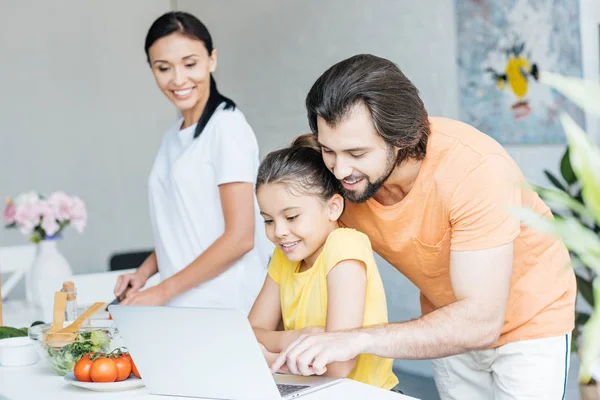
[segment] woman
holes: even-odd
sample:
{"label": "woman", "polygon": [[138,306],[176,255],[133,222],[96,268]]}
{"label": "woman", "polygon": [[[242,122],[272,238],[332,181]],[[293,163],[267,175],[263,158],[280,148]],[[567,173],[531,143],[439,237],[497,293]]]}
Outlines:
{"label": "woman", "polygon": [[[127,293],[122,305],[160,305],[235,308],[248,313],[265,277],[269,251],[264,231],[256,222],[258,211],[254,190],[259,159],[257,142],[254,133],[233,101],[221,95],[212,76],[217,64],[217,53],[207,28],[194,16],[181,12],[170,12],[157,19],[148,32],[145,44],[147,58],[159,88],[180,111],[182,118],[166,132],[149,178],[149,198],[155,250],[134,273],[120,276],[115,287],[115,296]],[[161,276],[162,282],[154,287],[140,291],[149,277],[158,272]]]}

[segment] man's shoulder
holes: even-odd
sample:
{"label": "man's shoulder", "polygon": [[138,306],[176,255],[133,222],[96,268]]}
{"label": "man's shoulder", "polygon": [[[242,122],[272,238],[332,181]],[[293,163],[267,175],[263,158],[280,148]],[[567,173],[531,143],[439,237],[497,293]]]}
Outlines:
{"label": "man's shoulder", "polygon": [[493,160],[500,166],[518,171],[519,169],[515,162],[501,144],[491,137],[470,125],[459,121],[446,118],[430,117],[431,128],[430,142],[428,146],[425,165],[430,165],[433,170],[431,174],[432,181],[441,186],[448,186],[450,190],[471,172],[487,160]]}
{"label": "man's shoulder", "polygon": [[[498,154],[510,158],[505,149],[495,139],[474,127],[461,121],[439,117],[430,117],[431,135],[430,135],[432,155],[433,157],[442,150],[453,150],[446,155],[455,154],[460,154],[461,157],[468,157],[472,159],[479,159],[484,156],[490,154]],[[428,148],[428,154],[430,145]]]}

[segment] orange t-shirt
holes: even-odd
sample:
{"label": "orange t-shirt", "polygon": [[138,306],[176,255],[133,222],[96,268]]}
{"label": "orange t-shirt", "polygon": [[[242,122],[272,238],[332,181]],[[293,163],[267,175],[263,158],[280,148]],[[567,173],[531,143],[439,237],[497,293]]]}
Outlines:
{"label": "orange t-shirt", "polygon": [[522,224],[511,214],[510,207],[527,207],[549,217],[552,213],[535,192],[525,188],[525,180],[518,166],[496,141],[467,124],[444,118],[430,118],[431,130],[425,158],[413,187],[403,200],[391,206],[384,206],[373,199],[361,204],[347,202],[342,224],[366,233],[371,240],[373,249],[415,284],[421,290],[421,306],[423,315],[456,301],[449,275],[450,251],[483,250],[514,242],[514,261],[505,320],[500,337],[494,347],[514,341],[562,335],[570,332],[574,326],[576,283],[568,251],[560,239],[538,232]]}

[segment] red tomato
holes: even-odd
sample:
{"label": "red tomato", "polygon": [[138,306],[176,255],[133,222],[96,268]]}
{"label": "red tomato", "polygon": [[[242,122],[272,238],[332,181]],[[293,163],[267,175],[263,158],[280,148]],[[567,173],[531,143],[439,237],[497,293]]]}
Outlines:
{"label": "red tomato", "polygon": [[139,372],[135,364],[131,358],[132,373],[136,376],[136,377],[141,379],[140,373]]}
{"label": "red tomato", "polygon": [[90,375],[90,371],[93,363],[90,359],[88,354],[86,354],[75,364],[73,372],[75,377],[78,381],[85,382],[92,382]]}
{"label": "red tomato", "polygon": [[141,379],[141,377],[137,368],[130,354],[129,353],[125,353],[122,357],[128,358],[131,363],[131,371],[136,377]]}
{"label": "red tomato", "polygon": [[117,368],[117,376],[116,381],[122,381],[128,378],[131,373],[132,367],[130,357],[120,356],[122,357],[114,358],[113,360]]}
{"label": "red tomato", "polygon": [[118,370],[116,364],[112,359],[104,357],[100,357],[94,361],[91,367],[90,372],[90,376],[93,382],[115,382],[118,374]]}

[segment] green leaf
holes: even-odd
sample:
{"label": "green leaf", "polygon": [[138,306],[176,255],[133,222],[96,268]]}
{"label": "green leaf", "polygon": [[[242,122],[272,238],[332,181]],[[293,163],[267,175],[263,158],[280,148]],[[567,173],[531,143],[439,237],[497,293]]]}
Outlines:
{"label": "green leaf", "polygon": [[580,182],[582,187],[582,194],[585,204],[592,212],[597,223],[600,223],[600,150],[589,139],[585,133],[569,115],[563,113],[560,117],[563,126],[569,143],[569,157],[572,167]]}
{"label": "green leaf", "polygon": [[571,352],[578,354],[578,338],[579,337],[578,332],[578,326],[576,325],[573,330],[572,332],[571,345]]}
{"label": "green leaf", "polygon": [[[595,307],[590,318],[583,328],[583,343],[581,351],[581,361],[579,379],[580,383],[588,383],[591,379],[591,368],[600,358],[600,337],[597,332],[600,332],[600,307]],[[593,285],[594,293],[594,297],[600,297],[600,280],[595,278]]]}
{"label": "green leaf", "polygon": [[107,334],[102,331],[98,330],[99,331],[95,331],[91,332],[91,337],[90,335],[91,342],[93,345],[102,347],[109,343],[110,342],[110,338]]}
{"label": "green leaf", "polygon": [[588,281],[578,275],[576,275],[577,284],[577,288],[580,293],[587,303],[593,307],[594,303],[594,299],[593,286],[592,281]]}
{"label": "green leaf", "polygon": [[588,81],[578,78],[565,76],[547,71],[541,71],[540,74],[539,82],[547,85],[559,91],[573,102],[586,111],[596,114],[600,114],[600,84],[596,82]]}
{"label": "green leaf", "polygon": [[569,186],[577,182],[577,178],[571,166],[569,155],[569,151],[568,146],[561,160],[560,166],[560,170],[562,177]]}
{"label": "green leaf", "polygon": [[557,219],[562,219],[565,217],[562,214],[557,211],[553,209],[551,209],[551,212],[553,216]]}
{"label": "green leaf", "polygon": [[546,170],[543,171],[543,172],[551,183],[557,188],[565,192],[568,192],[566,188],[553,174]]}
{"label": "green leaf", "polygon": [[531,209],[522,207],[520,207],[511,209],[511,213],[518,218],[525,224],[543,233],[558,235],[555,227],[556,221],[550,218],[547,218],[539,214]]}
{"label": "green leaf", "polygon": [[12,327],[4,326],[0,326],[0,339],[15,337],[18,337],[27,336],[27,333],[22,331],[21,329]]}
{"label": "green leaf", "polygon": [[[568,141],[568,151],[561,161],[561,174],[566,182],[571,185],[572,171],[582,190],[573,197],[585,205],[595,222],[591,228],[588,221],[569,218],[554,221],[542,220],[528,211],[519,212],[533,225],[538,226],[547,232],[558,235],[562,238],[568,248],[586,268],[593,270],[592,276],[597,276],[600,271],[600,240],[598,236],[600,221],[600,150],[593,144],[585,133],[569,115],[562,113],[560,117]],[[600,83],[593,82],[544,71],[540,72],[539,82],[559,91],[585,111],[600,115]],[[587,383],[591,381],[591,367],[600,360],[600,307],[595,307],[581,333],[583,341],[579,353],[581,360],[579,379],[580,383]],[[589,282],[577,276],[578,290],[587,301],[600,297],[600,279],[594,278],[592,291],[590,294]],[[579,322],[586,318],[578,313],[576,317]],[[571,169],[567,164],[567,159]]]}
{"label": "green leaf", "polygon": [[[593,215],[589,211],[583,204],[572,197],[569,193],[551,188],[543,188],[535,185],[531,185],[532,189],[536,191],[540,196],[543,199],[548,203],[552,203],[567,208],[580,215],[593,219]],[[556,216],[560,216],[562,214],[556,213],[552,213]]]}
{"label": "green leaf", "polygon": [[583,200],[582,191],[580,188],[577,193],[574,197],[576,200],[583,204]]}
{"label": "green leaf", "polygon": [[561,221],[556,221],[555,230],[569,249],[577,254],[583,265],[592,269],[597,276],[600,272],[600,237],[591,230],[576,219],[572,218],[568,218]]}
{"label": "green leaf", "polygon": [[584,313],[580,312],[576,312],[576,317],[575,324],[578,326],[585,325],[591,316],[591,314]]}
{"label": "green leaf", "polygon": [[525,224],[541,232],[560,237],[569,250],[575,253],[584,265],[592,269],[596,275],[600,273],[600,239],[597,234],[585,226],[578,220],[572,217],[568,217],[563,219],[556,219],[549,217],[545,217],[530,209],[521,207],[521,208],[512,208],[511,213],[521,220]]}

